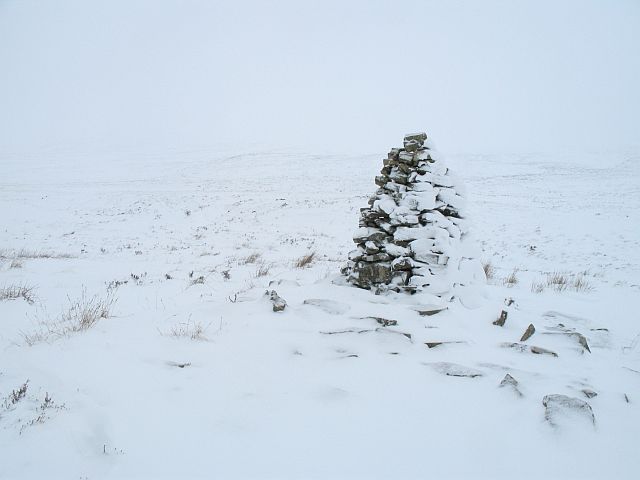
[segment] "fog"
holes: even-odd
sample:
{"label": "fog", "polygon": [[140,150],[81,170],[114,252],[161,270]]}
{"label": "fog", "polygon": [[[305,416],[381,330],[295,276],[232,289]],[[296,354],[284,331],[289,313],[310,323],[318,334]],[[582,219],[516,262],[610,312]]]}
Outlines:
{"label": "fog", "polygon": [[532,152],[559,149],[578,150],[621,149],[640,145],[640,1],[280,1],[40,1],[0,0],[0,147],[6,151],[48,147],[94,149],[184,147],[231,145],[244,149],[252,145],[330,152],[379,152],[399,142],[406,131],[427,130],[441,150],[451,152]]}

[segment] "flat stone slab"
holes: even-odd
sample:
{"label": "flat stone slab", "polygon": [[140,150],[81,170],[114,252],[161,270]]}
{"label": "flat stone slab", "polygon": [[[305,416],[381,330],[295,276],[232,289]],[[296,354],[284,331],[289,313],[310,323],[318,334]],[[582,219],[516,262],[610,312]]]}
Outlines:
{"label": "flat stone slab", "polygon": [[447,307],[433,306],[426,306],[424,307],[419,307],[417,310],[418,314],[422,316],[432,316],[442,312],[443,311],[447,310]]}
{"label": "flat stone slab", "polygon": [[524,353],[531,353],[541,355],[549,355],[554,357],[558,357],[558,354],[550,350],[541,347],[535,346],[530,346],[526,344],[515,342],[507,342],[499,345],[504,348],[509,348]]}
{"label": "flat stone slab", "polygon": [[552,426],[557,426],[560,419],[570,416],[577,416],[587,420],[595,426],[595,416],[589,403],[581,399],[560,394],[549,394],[544,397],[542,402],[545,409],[545,420],[549,422]]}
{"label": "flat stone slab", "polygon": [[432,368],[439,373],[449,376],[470,378],[474,378],[483,376],[484,374],[482,371],[461,365],[453,363],[445,362],[438,362],[434,363],[429,363],[425,364]]}
{"label": "flat stone slab", "polygon": [[425,345],[430,349],[438,347],[442,345],[459,344],[467,344],[467,342],[465,341],[435,341],[431,342],[425,342]]}
{"label": "flat stone slab", "polygon": [[305,299],[303,304],[312,306],[316,307],[320,309],[326,313],[333,315],[339,315],[344,314],[349,311],[351,307],[347,304],[327,299]]}

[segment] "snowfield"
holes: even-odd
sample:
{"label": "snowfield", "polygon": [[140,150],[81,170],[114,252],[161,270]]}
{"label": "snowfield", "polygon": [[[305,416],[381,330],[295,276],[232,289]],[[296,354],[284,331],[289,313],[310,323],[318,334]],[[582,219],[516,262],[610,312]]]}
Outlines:
{"label": "snowfield", "polygon": [[[430,308],[427,295],[377,294],[347,285],[338,272],[352,249],[359,211],[371,193],[385,153],[346,156],[267,151],[228,152],[205,149],[157,152],[113,151],[100,154],[60,151],[0,157],[0,477],[4,479],[42,478],[111,479],[146,478],[302,479],[413,478],[637,478],[640,462],[637,439],[640,411],[640,155],[633,153],[509,156],[458,155],[444,158],[467,187],[472,232],[490,276],[478,308],[470,309],[453,300],[446,310],[429,317],[418,312]],[[288,303],[284,312],[274,313],[264,291],[275,290]],[[504,326],[493,325],[503,310],[508,313]],[[536,333],[520,341],[530,323]],[[295,264],[313,253],[307,265]]]}

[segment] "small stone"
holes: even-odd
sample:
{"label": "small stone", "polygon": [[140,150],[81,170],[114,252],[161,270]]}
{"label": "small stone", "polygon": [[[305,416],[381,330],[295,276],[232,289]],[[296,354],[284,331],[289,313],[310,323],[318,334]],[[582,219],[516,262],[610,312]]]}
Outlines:
{"label": "small stone", "polygon": [[531,353],[545,355],[543,354],[550,355],[555,357],[559,356],[555,352],[536,346],[529,346],[525,344],[521,343],[513,342],[508,342],[500,344],[501,347],[506,348],[510,348],[518,351],[524,353],[529,352]]}
{"label": "small stone", "polygon": [[432,316],[437,314],[448,309],[445,307],[428,307],[430,308],[426,308],[418,310],[417,310],[419,315],[422,316]]}
{"label": "small stone", "polygon": [[382,175],[380,176],[376,176],[374,180],[375,184],[379,186],[383,186],[389,181],[389,177],[386,176],[386,175]]}
{"label": "small stone", "polygon": [[530,324],[522,336],[520,340],[522,342],[523,342],[529,339],[535,332],[536,331],[534,325],[532,324]]}
{"label": "small stone", "polygon": [[426,344],[429,349],[435,348],[441,345],[458,344],[465,344],[468,342],[462,341],[440,341],[438,342],[425,342],[425,346]]}
{"label": "small stone", "polygon": [[366,318],[370,318],[376,321],[376,322],[384,327],[393,326],[397,325],[398,322],[395,320],[388,319],[381,317],[363,317]]}
{"label": "small stone", "polygon": [[594,391],[590,389],[585,388],[580,391],[588,398],[592,398],[598,395],[597,392]]}
{"label": "small stone", "polygon": [[267,291],[266,290],[266,294],[271,301],[273,305],[273,311],[278,312],[282,311],[286,308],[287,304],[285,300],[279,296],[275,290]]}
{"label": "small stone", "polygon": [[518,385],[518,381],[513,377],[510,374],[506,374],[502,381],[500,382],[500,386],[503,387],[509,385],[515,387],[519,386]]}
{"label": "small stone", "polygon": [[503,310],[502,311],[499,317],[499,318],[494,321],[493,324],[494,325],[502,327],[504,326],[508,315],[507,311]]}
{"label": "small stone", "polygon": [[550,355],[554,357],[558,357],[558,354],[550,350],[535,346],[531,346],[530,349],[531,353],[538,354],[546,355]]}

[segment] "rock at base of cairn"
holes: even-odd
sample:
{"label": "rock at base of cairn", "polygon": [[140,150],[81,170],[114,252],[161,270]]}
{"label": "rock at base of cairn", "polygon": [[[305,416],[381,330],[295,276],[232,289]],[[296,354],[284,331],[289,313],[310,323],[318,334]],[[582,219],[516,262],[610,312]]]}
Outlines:
{"label": "rock at base of cairn", "polygon": [[365,289],[375,289],[376,293],[389,290],[413,293],[424,291],[450,300],[456,287],[465,287],[486,281],[481,264],[468,246],[468,233],[464,213],[464,199],[460,194],[461,188],[437,154],[430,146],[425,133],[405,135],[402,148],[392,148],[384,162],[381,174],[374,179],[379,188],[369,199],[369,206],[361,209],[360,226],[353,238],[358,248],[349,254],[349,261],[342,271],[350,283]]}

